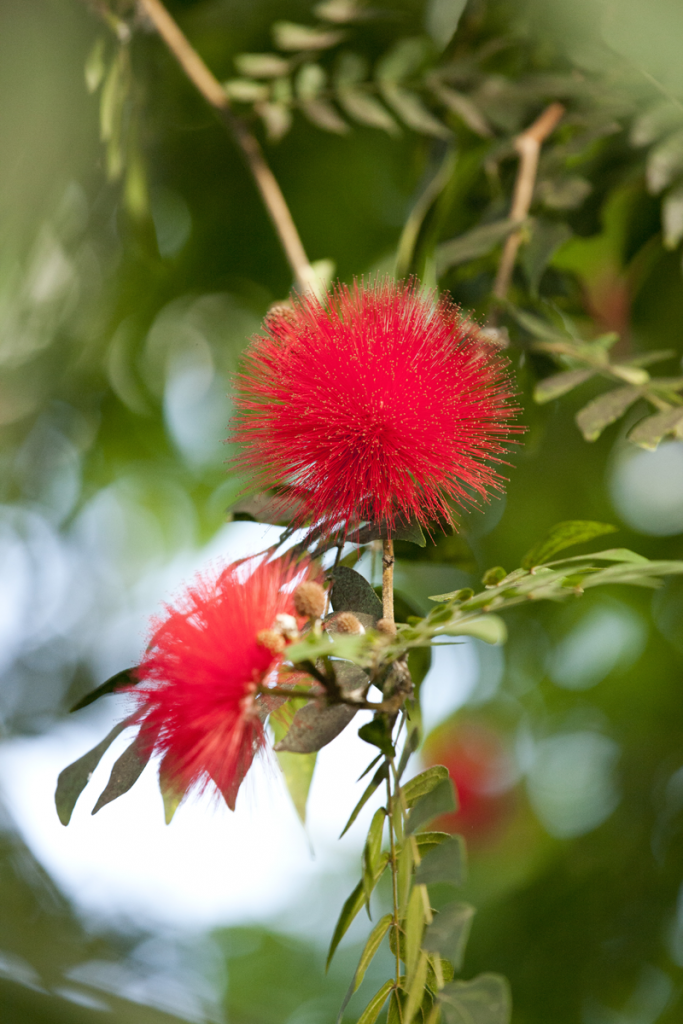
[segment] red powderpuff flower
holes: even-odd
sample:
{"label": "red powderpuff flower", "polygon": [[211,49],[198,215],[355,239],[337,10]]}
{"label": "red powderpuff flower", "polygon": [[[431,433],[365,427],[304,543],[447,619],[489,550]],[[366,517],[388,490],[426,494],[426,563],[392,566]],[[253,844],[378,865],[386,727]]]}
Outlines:
{"label": "red powderpuff flower", "polygon": [[[258,637],[267,630],[266,640],[294,623],[296,614],[292,592],[297,583],[312,577],[311,565],[282,559],[261,564],[246,577],[244,564],[229,565],[218,574],[199,574],[173,607],[167,606],[165,617],[152,621],[153,633],[147,653],[137,671],[140,682],[131,692],[145,717],[141,729],[141,743],[164,755],[161,776],[181,793],[194,784],[204,786],[212,779],[233,810],[237,791],[258,750],[264,745],[264,705],[254,697],[258,686],[266,683],[282,662],[282,650]],[[277,616],[293,617],[289,623]]]}
{"label": "red powderpuff flower", "polygon": [[503,479],[493,466],[506,451],[506,439],[521,428],[510,425],[518,410],[511,402],[514,392],[505,357],[482,340],[480,330],[446,298],[437,303],[419,292],[416,284],[387,282],[371,285],[340,286],[323,302],[311,297],[293,299],[293,309],[280,307],[266,318],[262,335],[255,338],[247,351],[245,371],[237,378],[237,422],[232,438],[245,446],[235,465],[256,471],[261,482],[290,485],[303,500],[302,517],[334,527],[360,520],[388,521],[414,516],[423,524],[440,517],[452,522],[451,502],[467,505],[487,496],[488,489],[502,489]]}

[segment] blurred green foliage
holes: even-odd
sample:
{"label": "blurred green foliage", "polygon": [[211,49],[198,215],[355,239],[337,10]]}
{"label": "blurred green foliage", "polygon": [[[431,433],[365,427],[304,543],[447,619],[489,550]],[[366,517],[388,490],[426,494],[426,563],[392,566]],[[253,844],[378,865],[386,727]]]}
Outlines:
{"label": "blurred green foliage", "polygon": [[[231,141],[151,32],[135,25],[120,108],[102,132],[99,95],[87,91],[83,66],[96,81],[97,39],[111,62],[120,44],[78,0],[5,0],[0,11],[0,123],[5,157],[0,167],[0,489],[0,541],[7,574],[4,680],[0,701],[1,737],[42,732],[103,675],[102,639],[109,621],[145,573],[214,536],[245,482],[226,472],[230,376],[267,306],[289,293],[289,272],[251,181]],[[568,114],[542,153],[538,185],[510,294],[513,303],[589,340],[614,330],[619,361],[672,348],[664,373],[676,379],[682,347],[683,91],[679,53],[681,10],[677,0],[469,1],[453,41],[440,53],[444,3],[375,3],[379,16],[351,27],[344,47],[375,65],[399,40],[433,37],[407,85],[449,134],[402,129],[399,135],[357,123],[344,135],[318,127],[295,106],[290,131],[267,151],[312,259],[332,259],[340,279],[394,269],[398,245],[403,266],[485,318],[503,235],[454,259],[453,239],[507,217],[517,164],[512,139],[553,99],[566,104]],[[683,971],[683,700],[683,589],[674,581],[657,593],[594,594],[573,605],[508,612],[504,666],[484,658],[471,704],[505,735],[518,763],[515,810],[502,833],[472,851],[467,897],[479,908],[466,956],[465,976],[496,969],[512,981],[515,1024],[673,1024],[681,1019]],[[638,402],[592,445],[583,440],[573,416],[603,389],[598,378],[539,408],[531,400],[535,385],[559,368],[511,314],[498,310],[498,325],[507,327],[529,433],[513,459],[507,500],[463,517],[458,537],[438,535],[434,548],[399,547],[399,586],[426,612],[428,595],[476,583],[489,566],[513,567],[554,522],[575,517],[620,523],[615,542],[654,558],[683,558],[683,527],[639,533],[609,494],[628,431],[648,409]],[[0,850],[0,1017],[10,1023],[95,1021],[103,1011],[64,992],[69,970],[92,958],[124,963],[140,939],[104,929],[89,935],[6,820]],[[331,1020],[343,992],[343,970],[324,983],[319,946],[256,929],[231,929],[215,938],[227,965],[226,1014],[233,1023],[312,1024]],[[236,78],[238,54],[273,52],[272,22],[318,23],[303,0],[179,0],[168,5],[221,81]],[[162,1011],[107,994],[113,1018],[142,1024],[174,1019]],[[440,102],[428,76],[448,64],[457,101]],[[61,591],[47,568],[66,553],[72,562]],[[337,49],[319,59],[332,72]]]}

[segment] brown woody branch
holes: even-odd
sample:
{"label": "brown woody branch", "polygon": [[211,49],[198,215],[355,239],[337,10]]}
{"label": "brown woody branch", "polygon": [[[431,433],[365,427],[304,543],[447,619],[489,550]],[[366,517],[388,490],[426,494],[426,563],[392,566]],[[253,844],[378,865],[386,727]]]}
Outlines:
{"label": "brown woody branch", "polygon": [[[520,160],[514,190],[510,218],[514,222],[523,221],[527,218],[531,204],[536,181],[539,157],[542,144],[555,128],[565,112],[564,106],[556,102],[548,106],[532,125],[516,137],[514,145],[520,156]],[[509,288],[517,254],[524,233],[519,230],[510,234],[506,241],[497,274],[493,290],[494,297],[500,300],[505,299]]]}
{"label": "brown woody branch", "polygon": [[[194,86],[216,113],[241,150],[281,244],[285,255],[293,273],[297,289],[304,293],[315,291],[316,279],[285,198],[276,179],[266,161],[260,144],[245,124],[233,111],[226,92],[160,0],[137,0],[139,10],[153,26]],[[109,13],[101,0],[85,0],[104,17]]]}

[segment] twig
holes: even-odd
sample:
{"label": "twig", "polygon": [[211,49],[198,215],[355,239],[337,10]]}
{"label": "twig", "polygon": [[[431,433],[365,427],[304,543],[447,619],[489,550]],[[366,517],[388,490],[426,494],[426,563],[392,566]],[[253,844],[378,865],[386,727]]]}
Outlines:
{"label": "twig", "polygon": [[[246,125],[233,111],[226,92],[160,0],[137,0],[139,9],[153,26],[194,86],[215,111],[241,150],[281,244],[294,276],[296,287],[302,292],[313,292],[316,288],[316,275],[309,261],[287,203],[277,181],[265,159],[259,142]],[[104,18],[103,5],[96,0],[96,7]],[[92,7],[94,0],[86,0]]]}
{"label": "twig", "polygon": [[383,548],[382,565],[383,569],[382,580],[383,618],[389,622],[394,623],[394,595],[393,591],[394,563],[395,561],[393,540],[388,539],[383,541]]}
{"label": "twig", "polygon": [[[565,111],[564,106],[556,102],[548,106],[532,125],[516,137],[514,145],[520,156],[520,161],[516,179],[510,216],[511,221],[524,221],[528,215],[532,200],[536,179],[540,150],[543,143],[556,127]],[[493,295],[500,300],[506,299],[517,254],[522,238],[522,231],[515,231],[507,237],[493,289]]]}

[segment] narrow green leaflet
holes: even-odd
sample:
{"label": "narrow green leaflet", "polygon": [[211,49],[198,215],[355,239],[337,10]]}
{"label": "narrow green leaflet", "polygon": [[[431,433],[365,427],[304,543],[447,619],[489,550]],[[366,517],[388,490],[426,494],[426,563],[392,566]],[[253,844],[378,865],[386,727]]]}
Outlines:
{"label": "narrow green leaflet", "polygon": [[509,1024],[511,1016],[511,998],[508,983],[503,977],[487,973],[467,982],[460,981],[452,982],[445,986],[438,997],[441,1007],[444,1024]]}
{"label": "narrow green leaflet", "polygon": [[361,956],[356,972],[353,983],[353,992],[357,991],[363,980],[368,967],[378,950],[384,938],[392,923],[392,918],[391,914],[387,914],[379,921],[371,933]]}
{"label": "narrow green leaflet", "polygon": [[428,32],[436,45],[442,50],[448,45],[455,33],[461,16],[466,6],[466,0],[429,0],[425,13],[425,24]]}
{"label": "narrow green leaflet", "polygon": [[365,725],[358,730],[358,736],[366,742],[379,748],[386,757],[391,758],[395,756],[395,750],[392,741],[390,727],[385,716],[378,715]]}
{"label": "narrow green leaflet", "polygon": [[388,770],[388,766],[385,761],[377,771],[358,802],[340,835],[340,839],[345,834],[354,822],[363,807],[382,782],[387,778]]}
{"label": "narrow green leaflet", "polygon": [[159,770],[158,782],[163,802],[165,823],[169,826],[186,792],[178,788],[169,776],[164,770],[164,762],[162,761]]}
{"label": "narrow green leaflet", "polygon": [[406,824],[406,834],[412,834],[423,825],[427,824],[435,818],[457,809],[457,803],[453,784],[449,777],[439,782],[437,786],[417,801],[410,812]]}
{"label": "narrow green leaflet", "polygon": [[337,1019],[337,1024],[341,1024],[344,1011],[353,994],[358,990],[363,980],[368,967],[378,950],[384,938],[392,923],[392,915],[387,913],[377,924],[371,933],[364,948],[358,965],[340,1008]]}
{"label": "narrow green leaflet", "polygon": [[437,276],[441,276],[450,268],[487,255],[513,231],[521,227],[521,222],[504,219],[492,223],[477,227],[449,241],[440,244],[436,250],[436,266]]}
{"label": "narrow green leaflet", "polygon": [[402,792],[407,807],[411,808],[418,799],[430,792],[442,781],[449,777],[448,769],[440,764],[427,769],[407,782],[403,787]]}
{"label": "narrow green leaflet", "polygon": [[425,831],[419,833],[415,836],[418,846],[420,856],[423,857],[442,843],[451,838],[449,833],[438,831]]}
{"label": "narrow green leaflet", "polygon": [[669,433],[679,437],[683,436],[683,407],[678,407],[647,417],[635,426],[628,435],[628,439],[633,443],[648,450],[656,449],[660,441]]}
{"label": "narrow green leaflet", "polygon": [[489,614],[463,622],[447,626],[441,631],[443,635],[456,636],[471,636],[492,645],[504,644],[507,640],[507,627],[503,619],[496,615]]}
{"label": "narrow green leaflet", "polygon": [[643,388],[631,385],[611,390],[601,395],[589,403],[576,414],[576,422],[583,435],[585,440],[591,442],[597,440],[606,427],[621,417],[627,410],[643,394]]}
{"label": "narrow green leaflet", "polygon": [[70,709],[70,713],[77,711],[87,706],[103,696],[123,688],[136,685],[139,681],[136,675],[137,666],[122,670],[111,677],[95,689],[91,691],[82,698]]}
{"label": "narrow green leaflet", "polygon": [[382,756],[381,751],[370,763],[364,770],[361,774],[356,781],[358,782],[362,780],[376,765],[383,755]]}
{"label": "narrow green leaflet", "polygon": [[370,1002],[358,1020],[356,1024],[375,1024],[380,1013],[393,986],[393,981],[388,979]]}
{"label": "narrow green leaflet", "polygon": [[146,736],[144,747],[140,741],[140,732],[113,765],[110,777],[105,788],[98,799],[92,811],[94,816],[102,807],[129,791],[138,779],[149,761],[155,741],[152,736]]}
{"label": "narrow green leaflet", "polygon": [[317,758],[317,752],[301,754],[284,751],[277,751],[278,762],[283,773],[285,782],[293,803],[301,822],[305,824],[306,818],[306,805]]}
{"label": "narrow green leaflet", "polygon": [[68,766],[60,773],[55,794],[55,802],[58,815],[62,825],[68,825],[76,803],[80,795],[85,788],[91,776],[107,749],[127,726],[131,725],[135,716],[131,716],[116,725],[102,741],[75,762]]}
{"label": "narrow green leaflet", "polygon": [[465,882],[466,866],[466,852],[463,838],[456,834],[423,854],[423,859],[417,869],[415,880],[418,884],[446,883],[460,887]]}
{"label": "narrow green leaflet", "polygon": [[379,867],[386,809],[382,807],[376,811],[371,823],[363,853],[363,881],[369,910],[369,900],[374,884],[374,877]]}
{"label": "narrow green leaflet", "polygon": [[617,526],[592,521],[572,520],[558,523],[549,532],[546,537],[531,548],[521,561],[522,568],[529,569],[535,566],[544,564],[550,560],[554,555],[568,547],[588,541],[598,536],[617,531]]}
{"label": "narrow green leaflet", "polygon": [[[337,947],[350,925],[366,902],[366,896],[362,879],[344,903],[332,937],[325,968],[328,969]],[[373,889],[377,884],[388,864],[388,858],[386,854],[381,860],[374,880]]]}
{"label": "narrow green leaflet", "polygon": [[403,1024],[411,1024],[424,998],[428,969],[428,958],[426,954],[422,952],[412,979],[408,984],[408,991],[403,1013]]}
{"label": "narrow green leaflet", "polygon": [[422,946],[426,951],[438,954],[450,962],[456,970],[460,971],[475,909],[469,903],[457,902],[442,907],[425,931]]}
{"label": "narrow green leaflet", "polygon": [[627,562],[639,564],[646,564],[650,561],[644,556],[625,548],[615,548],[593,553],[588,556],[584,555],[573,556],[546,563],[548,567],[590,560],[606,561],[622,563]]}
{"label": "narrow green leaflet", "polygon": [[589,369],[577,369],[562,372],[546,378],[536,385],[533,395],[535,402],[542,404],[549,402],[565,394],[594,376],[596,371]]}
{"label": "narrow green leaflet", "polygon": [[425,917],[425,907],[423,893],[419,886],[414,886],[411,893],[403,926],[405,937],[405,954],[404,958],[406,969],[407,983],[409,987],[417,966],[422,940]]}

